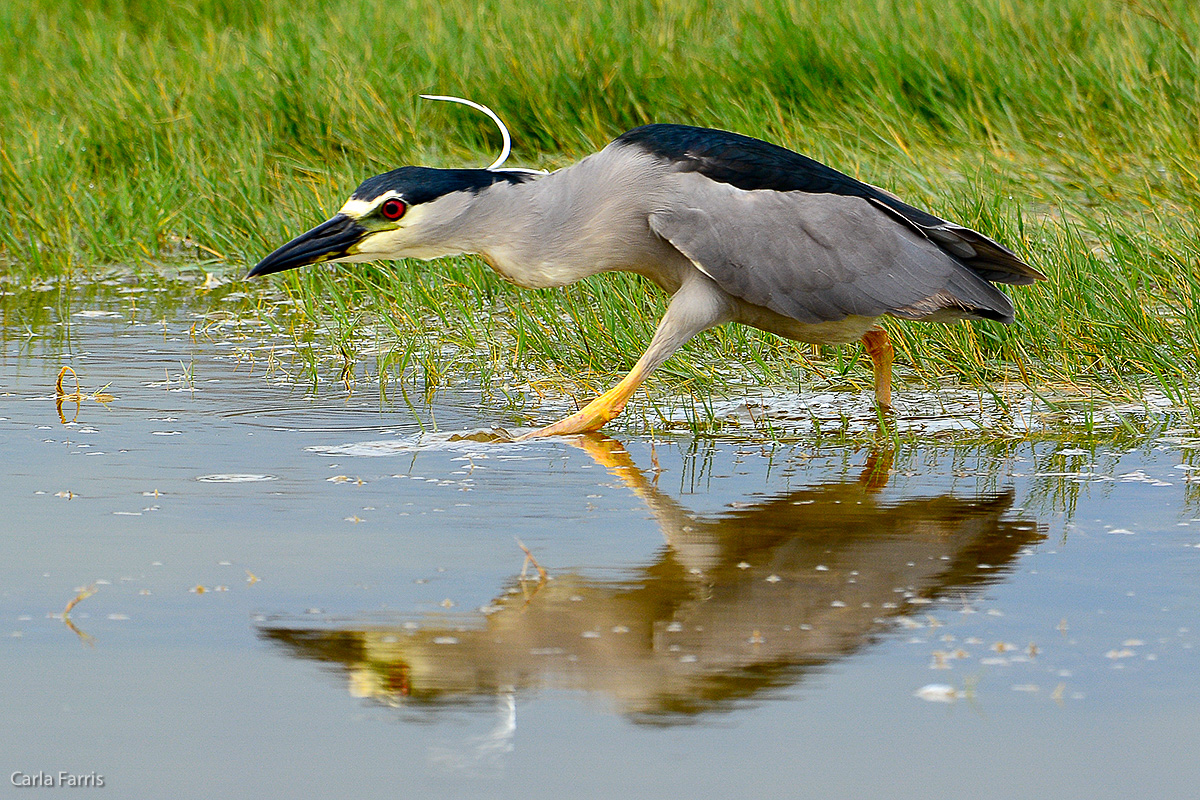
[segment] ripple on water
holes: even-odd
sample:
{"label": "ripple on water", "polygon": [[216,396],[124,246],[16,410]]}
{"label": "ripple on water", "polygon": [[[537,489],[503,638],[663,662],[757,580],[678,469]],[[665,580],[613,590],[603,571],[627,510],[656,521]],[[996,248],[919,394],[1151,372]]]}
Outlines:
{"label": "ripple on water", "polygon": [[221,483],[230,483],[253,482],[269,481],[278,480],[277,476],[266,474],[219,473],[199,476],[195,479],[200,482]]}

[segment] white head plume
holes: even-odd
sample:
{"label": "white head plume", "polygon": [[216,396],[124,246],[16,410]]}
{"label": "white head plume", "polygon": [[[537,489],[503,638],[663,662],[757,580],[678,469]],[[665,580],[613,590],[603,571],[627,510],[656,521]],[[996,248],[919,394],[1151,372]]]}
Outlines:
{"label": "white head plume", "polygon": [[546,174],[545,170],[537,170],[521,168],[501,168],[511,152],[511,138],[507,127],[498,115],[488,107],[470,100],[453,96],[421,94],[420,98],[438,101],[447,101],[465,105],[484,113],[496,123],[502,136],[502,147],[501,152],[497,159],[485,169],[492,171],[499,171],[541,174]]}

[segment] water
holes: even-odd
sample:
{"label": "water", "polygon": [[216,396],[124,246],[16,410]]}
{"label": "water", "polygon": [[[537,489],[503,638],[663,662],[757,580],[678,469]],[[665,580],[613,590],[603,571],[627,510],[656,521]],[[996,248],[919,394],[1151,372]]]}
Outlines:
{"label": "water", "polygon": [[[292,340],[196,303],[150,310],[122,301],[76,298],[29,324],[30,311],[8,308],[0,370],[0,574],[1,796],[26,796],[15,783],[72,776],[122,797],[511,796],[1189,797],[1199,779],[1200,443],[1191,430],[1158,426],[1135,444],[1083,446],[1051,439],[905,445],[894,451],[743,440],[607,438],[519,443],[490,441],[489,426],[515,423],[468,394],[445,394],[419,417],[368,392],[297,386],[270,358],[286,358]],[[63,364],[78,372],[83,398],[56,408],[54,382]]]}

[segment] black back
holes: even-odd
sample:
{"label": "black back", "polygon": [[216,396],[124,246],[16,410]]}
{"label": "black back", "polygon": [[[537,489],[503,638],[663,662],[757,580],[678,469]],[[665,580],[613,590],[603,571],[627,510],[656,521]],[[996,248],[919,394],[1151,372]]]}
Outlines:
{"label": "black back", "polygon": [[658,156],[676,162],[682,171],[695,171],[715,181],[726,183],[743,190],[798,191],[864,197],[883,204],[919,225],[932,226],[943,224],[945,220],[909,205],[873,187],[812,159],[780,146],[734,132],[673,124],[650,124],[630,130],[618,137],[614,143],[636,145]]}

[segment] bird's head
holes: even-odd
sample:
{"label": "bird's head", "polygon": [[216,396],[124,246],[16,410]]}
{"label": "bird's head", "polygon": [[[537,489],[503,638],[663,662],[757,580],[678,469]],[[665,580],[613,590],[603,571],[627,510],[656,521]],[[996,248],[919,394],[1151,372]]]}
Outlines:
{"label": "bird's head", "polygon": [[363,182],[334,216],[274,251],[250,270],[247,277],[256,277],[306,265],[328,262],[359,262],[410,257],[427,259],[463,251],[454,234],[456,223],[468,209],[469,201],[481,191],[498,183],[518,184],[536,177],[527,171],[404,167],[371,178]]}

